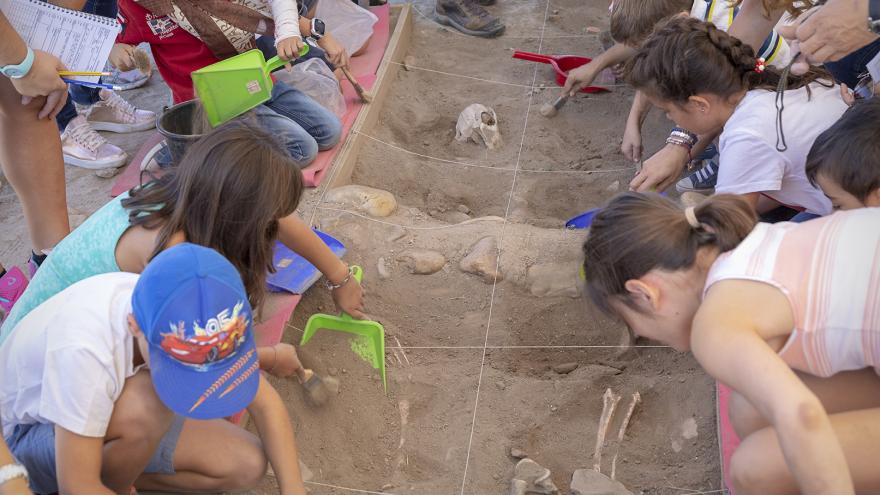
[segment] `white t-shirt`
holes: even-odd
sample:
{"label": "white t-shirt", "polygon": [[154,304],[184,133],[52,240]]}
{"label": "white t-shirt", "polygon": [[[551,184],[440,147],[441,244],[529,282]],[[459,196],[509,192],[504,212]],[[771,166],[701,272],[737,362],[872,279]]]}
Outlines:
{"label": "white t-shirt", "polygon": [[0,416],[4,436],[8,436],[16,425],[40,423],[55,424],[82,436],[101,437],[105,435],[115,403],[122,391],[125,380],[134,374],[132,361],[134,340],[128,330],[127,317],[131,312],[131,296],[139,275],[128,273],[109,273],[95,276],[74,284],[49,299],[21,320],[0,349]]}
{"label": "white t-shirt", "polygon": [[715,193],[745,194],[760,191],[778,202],[794,208],[802,208],[811,213],[825,215],[832,212],[831,203],[821,191],[810,184],[805,173],[806,157],[816,137],[837,121],[847,108],[840,95],[838,85],[830,88],[815,83],[810,85],[811,93],[809,100],[806,88],[785,91],[782,127],[788,150],[781,152],[776,149],[777,136],[776,127],[777,111],[775,105],[776,91],[758,90],[749,91],[726,123],[719,139],[719,171]]}

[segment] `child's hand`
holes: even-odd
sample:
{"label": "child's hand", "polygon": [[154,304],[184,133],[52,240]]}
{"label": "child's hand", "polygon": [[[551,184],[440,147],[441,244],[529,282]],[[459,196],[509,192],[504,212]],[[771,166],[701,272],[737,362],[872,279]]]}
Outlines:
{"label": "child's hand", "polygon": [[276,45],[276,49],[279,57],[283,60],[288,61],[292,61],[298,58],[300,50],[302,49],[304,45],[302,40],[299,36],[294,36],[278,41]]}
{"label": "child's hand", "polygon": [[339,68],[346,67],[348,66],[350,60],[349,55],[345,49],[333,36],[328,33],[317,44],[326,52],[328,60],[335,66]]}
{"label": "child's hand", "polygon": [[122,72],[123,72],[135,69],[134,55],[135,47],[131,45],[120,43],[118,43],[113,46],[109,55],[109,63]]}
{"label": "child's hand", "polygon": [[592,63],[587,64],[572,70],[568,74],[566,82],[564,87],[563,94],[567,94],[570,96],[575,96],[575,94],[583,88],[588,86],[592,83],[596,76],[594,72]]}
{"label": "child's hand", "polygon": [[264,369],[269,373],[277,377],[282,378],[289,377],[303,368],[302,364],[298,357],[296,350],[294,346],[286,343],[279,343],[272,347],[273,353],[271,354],[273,358]]}
{"label": "child's hand", "polygon": [[644,162],[642,170],[638,172],[629,185],[630,190],[638,192],[663,191],[676,182],[689,159],[688,149],[678,145],[668,144]]}
{"label": "child's hand", "polygon": [[849,89],[846,84],[840,83],[840,90],[841,96],[844,102],[849,106],[853,106],[855,103],[855,97],[853,93]]}
{"label": "child's hand", "polygon": [[365,319],[364,306],[364,299],[365,293],[359,282],[352,277],[346,284],[332,291],[332,296],[337,308],[357,319]]}
{"label": "child's hand", "polygon": [[621,146],[621,151],[623,155],[633,162],[637,162],[641,161],[643,149],[641,134],[638,125],[634,125],[627,123]]}

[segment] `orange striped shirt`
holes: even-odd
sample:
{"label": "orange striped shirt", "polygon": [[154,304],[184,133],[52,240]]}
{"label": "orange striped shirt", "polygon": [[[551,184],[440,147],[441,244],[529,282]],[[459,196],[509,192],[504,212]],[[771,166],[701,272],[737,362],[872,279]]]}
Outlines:
{"label": "orange striped shirt", "polygon": [[788,298],[795,322],[791,335],[779,354],[792,368],[821,377],[827,377],[841,371],[873,367],[880,372],[880,208],[864,208],[837,213],[803,223],[758,224],[749,236],[735,249],[719,256],[710,270],[704,290],[704,295],[713,284],[721,280],[738,279],[764,282],[777,288]]}

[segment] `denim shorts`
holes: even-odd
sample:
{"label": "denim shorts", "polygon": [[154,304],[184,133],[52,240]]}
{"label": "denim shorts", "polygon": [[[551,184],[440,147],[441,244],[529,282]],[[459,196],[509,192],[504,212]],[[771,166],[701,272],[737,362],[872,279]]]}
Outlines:
{"label": "denim shorts", "polygon": [[[59,492],[57,480],[55,457],[55,428],[53,424],[40,423],[25,425],[17,425],[9,436],[5,439],[13,455],[28,471],[31,490],[36,494],[50,494]],[[174,474],[173,457],[184,422],[184,417],[176,415],[170,428],[163,437],[144,471],[148,474]]]}

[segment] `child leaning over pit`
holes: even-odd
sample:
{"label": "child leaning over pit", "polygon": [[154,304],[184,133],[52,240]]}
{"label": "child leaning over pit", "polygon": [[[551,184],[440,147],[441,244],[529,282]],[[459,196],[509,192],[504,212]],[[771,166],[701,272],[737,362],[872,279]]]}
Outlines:
{"label": "child leaning over pit", "polygon": [[817,137],[807,157],[806,173],[811,183],[821,188],[831,202],[834,209],[845,210],[866,207],[880,207],[880,98],[872,98],[867,100],[859,101],[844,113],[836,123]]}
{"label": "child leaning over pit", "polygon": [[[711,24],[688,18],[673,18],[651,36],[627,64],[627,79],[637,89],[643,92],[650,102],[663,110],[679,126],[701,135],[719,133],[719,169],[715,192],[741,194],[756,209],[760,197],[765,196],[773,200],[766,210],[782,205],[800,211],[795,222],[831,213],[831,205],[827,198],[807,180],[804,169],[807,154],[815,138],[834,123],[847,107],[833,82],[824,82],[822,73],[814,72],[801,77],[788,76],[787,90],[780,94],[776,90],[782,74],[755,57],[752,49]],[[691,145],[680,139],[675,144],[686,152]],[[784,104],[784,110],[776,110],[780,99]]]}
{"label": "child leaning over pit", "polygon": [[[37,493],[128,494],[130,488],[179,492],[222,492],[244,490],[259,484],[271,462],[282,494],[304,495],[293,429],[284,404],[277,392],[260,373],[253,333],[253,316],[246,292],[235,267],[214,250],[185,242],[161,252],[140,275],[129,273],[107,273],[82,280],[61,291],[25,317],[0,351],[0,402],[4,437],[14,455],[29,471],[31,488]],[[223,419],[246,408],[255,422],[260,438]]]}
{"label": "child leaning over pit", "polygon": [[[10,313],[0,332],[0,344],[26,315],[49,298],[76,282],[101,273],[120,272],[140,273],[163,250],[183,242],[190,242],[215,249],[229,259],[241,275],[252,306],[257,309],[265,298],[267,273],[272,270],[273,245],[277,239],[316,266],[335,287],[333,297],[341,310],[362,319],[363,292],[358,282],[351,277],[349,269],[295,213],[303,189],[301,173],[296,164],[272,136],[247,122],[235,121],[220,127],[193,144],[179,165],[158,179],[133,189],[105,205],[56,246]],[[258,348],[261,366],[274,374],[284,376],[297,372],[301,381],[310,378],[309,371],[303,369],[292,346],[280,344],[273,347]]]}
{"label": "child leaning over pit", "polygon": [[600,308],[621,318],[636,335],[659,341],[681,351],[690,351],[709,374],[734,390],[729,415],[742,442],[732,458],[731,473],[737,494],[825,493],[842,494],[879,492],[880,476],[875,460],[880,453],[880,284],[880,209],[872,208],[841,212],[805,223],[757,224],[755,213],[743,198],[725,194],[710,197],[698,206],[682,210],[675,202],[656,194],[626,193],[616,197],[595,218],[583,248],[587,293]]}

